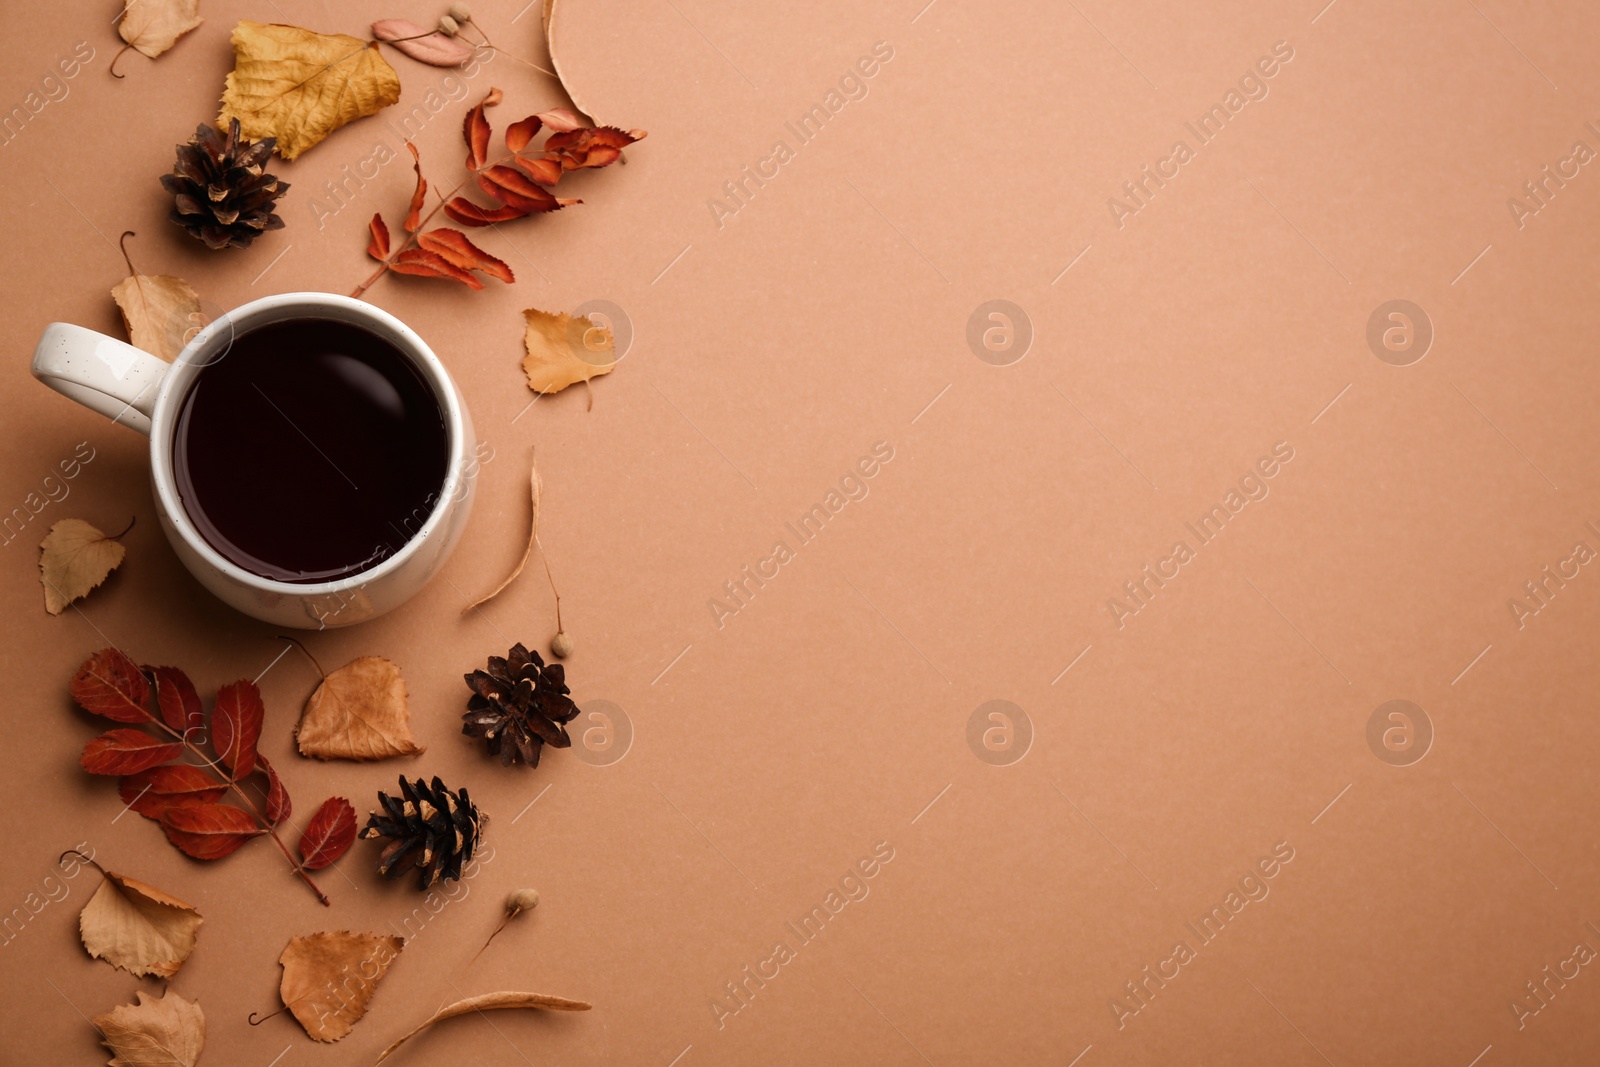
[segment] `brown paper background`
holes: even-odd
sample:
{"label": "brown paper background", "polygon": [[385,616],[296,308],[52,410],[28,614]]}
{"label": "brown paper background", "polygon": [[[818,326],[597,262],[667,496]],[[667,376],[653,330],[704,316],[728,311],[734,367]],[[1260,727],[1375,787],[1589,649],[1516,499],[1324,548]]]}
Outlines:
{"label": "brown paper background", "polygon": [[[122,229],[143,271],[183,274],[221,308],[275,291],[348,291],[364,274],[365,219],[404,212],[410,169],[395,161],[318,227],[311,201],[393,135],[386,115],[349,127],[289,165],[284,229],[244,253],[211,254],[166,223],[157,179],[196,122],[212,118],[238,17],[360,34],[375,16],[435,17],[424,5],[205,0],[205,24],[154,63],[131,53],[108,78],[116,4],[73,2],[10,19],[0,105],[17,103],[81,40],[95,59],[3,149],[5,510],[19,505],[85,439],[97,458],[1,551],[6,695],[0,912],[24,907],[64,849],[86,841],[103,863],[196,902],[206,918],[198,949],[171,985],[208,1013],[207,1064],[363,1063],[447,997],[514,987],[592,1000],[588,1015],[459,1019],[406,1050],[410,1062],[704,1064],[1572,1064],[1599,1052],[1600,978],[1586,966],[1520,1027],[1512,999],[1600,933],[1594,836],[1599,563],[1587,566],[1519,629],[1506,601],[1581,541],[1600,549],[1593,343],[1600,177],[1589,164],[1519,229],[1506,202],[1581,139],[1600,149],[1595,14],[1576,5],[1507,2],[1111,3],[741,5],[710,0],[567,0],[561,24],[574,91],[604,120],[651,131],[625,165],[583,178],[583,206],[482,236],[520,277],[476,295],[447,284],[384,278],[369,297],[412,323],[447,362],[493,451],[464,544],[438,580],[391,617],[306,639],[325,666],[373,652],[403,665],[425,757],[377,767],[312,763],[292,755],[291,725],[317,678],[305,659],[211,598],[177,564],[152,518],[144,441],[33,383],[27,364],[41,327],[60,319],[115,333]],[[493,859],[415,936],[346,1042],[315,1047],[285,1015],[252,1030],[245,1016],[277,1007],[278,952],[294,933],[392,927],[423,902],[408,886],[379,883],[366,842],[320,879],[335,903],[322,910],[263,842],[215,865],[186,861],[74,760],[94,727],[65,696],[75,665],[105,643],[188,670],[203,690],[265,671],[266,740],[304,815],[335,791],[366,810],[399,773],[442,774],[490,812]],[[536,569],[480,613],[460,614],[521,552],[529,445],[546,481],[543,541],[563,591],[575,698],[621,707],[635,734],[625,759],[601,768],[556,751],[533,773],[491,766],[458,732],[463,672],[518,639],[545,646],[554,628],[549,593]],[[89,1017],[158,987],[83,956],[74,925],[94,878],[84,874],[0,946],[4,1063],[101,1063]],[[625,308],[636,338],[615,374],[524,409],[519,308],[571,309],[594,298]],[[113,530],[137,516],[122,571],[60,619],[43,614],[34,546],[52,521],[76,516]],[[1295,451],[1268,488],[1119,630],[1105,604],[1281,440]],[[1295,57],[1120,230],[1105,204],[1281,40]],[[825,129],[719,229],[708,203],[880,40],[895,54]],[[720,630],[708,604],[880,440],[894,460]],[[1110,1003],[1280,841],[1295,851],[1268,887],[1121,1027]],[[1436,336],[1419,363],[1392,367],[1367,348],[1367,316],[1396,297],[1424,307]],[[1420,704],[1436,733],[1424,760],[1391,767],[1367,747],[1367,718],[1392,698]],[[1023,307],[1036,335],[1024,359],[994,367],[967,348],[967,318],[991,298]],[[1035,736],[1021,761],[994,767],[968,748],[968,717],[993,698],[1021,706]],[[810,944],[786,931],[879,841],[895,856]],[[502,56],[469,84],[506,90],[496,126],[565,99],[545,78]],[[537,5],[473,0],[497,44],[542,59]],[[711,1001],[783,938],[797,955],[719,1027]],[[451,103],[417,138],[431,176],[454,180],[462,103]],[[526,884],[543,900],[463,973],[510,890]],[[445,74],[397,57],[408,107]]]}

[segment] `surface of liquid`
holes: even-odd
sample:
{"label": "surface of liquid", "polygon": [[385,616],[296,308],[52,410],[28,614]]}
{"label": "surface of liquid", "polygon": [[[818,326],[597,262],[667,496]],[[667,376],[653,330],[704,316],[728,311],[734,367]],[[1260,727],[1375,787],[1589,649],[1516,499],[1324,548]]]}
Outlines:
{"label": "surface of liquid", "polygon": [[174,468],[183,508],[207,542],[228,560],[258,575],[280,581],[306,583],[336,580],[367,570],[403,547],[430,516],[444,484],[449,448],[444,415],[431,388],[405,356],[385,340],[360,327],[330,320],[303,319],[267,324],[240,335],[225,355],[202,370],[182,405],[174,434]]}

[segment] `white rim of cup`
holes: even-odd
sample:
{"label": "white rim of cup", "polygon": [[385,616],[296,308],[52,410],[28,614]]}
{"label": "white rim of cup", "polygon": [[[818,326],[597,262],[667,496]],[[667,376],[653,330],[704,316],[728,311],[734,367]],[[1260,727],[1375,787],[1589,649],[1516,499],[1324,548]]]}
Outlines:
{"label": "white rim of cup", "polygon": [[[152,411],[151,458],[154,487],[169,520],[185,542],[209,564],[230,579],[262,592],[297,597],[328,595],[358,589],[403,567],[446,520],[446,506],[460,490],[465,452],[465,422],[460,398],[444,365],[421,337],[390,313],[358,299],[329,293],[297,292],[263,297],[237,307],[205,326],[180,353],[162,383]],[[337,580],[315,583],[284,582],[260,576],[227,559],[207,542],[190,519],[178,493],[173,471],[172,438],[174,419],[201,368],[190,375],[178,371],[191,366],[224,329],[231,329],[235,339],[260,322],[252,321],[287,307],[298,309],[304,314],[281,319],[328,317],[347,322],[346,316],[371,326],[410,359],[428,383],[444,411],[449,438],[447,474],[428,519],[398,552],[371,568]],[[335,313],[319,317],[318,310]]]}

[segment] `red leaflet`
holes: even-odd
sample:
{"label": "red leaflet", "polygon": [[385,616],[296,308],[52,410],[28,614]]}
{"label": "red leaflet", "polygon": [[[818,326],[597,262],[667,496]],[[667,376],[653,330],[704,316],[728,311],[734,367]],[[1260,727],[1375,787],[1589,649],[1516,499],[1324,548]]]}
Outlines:
{"label": "red leaflet", "polygon": [[485,209],[463,197],[457,196],[445,204],[443,211],[453,220],[467,226],[480,227],[524,217],[524,213],[512,207],[503,207],[492,209]]}
{"label": "red leaflet", "polygon": [[357,830],[355,810],[348,800],[340,797],[330,797],[319,809],[308,825],[299,843],[303,869],[315,870],[325,868],[343,855],[355,841]]}
{"label": "red leaflet", "polygon": [[231,770],[236,778],[243,778],[255,768],[257,747],[264,719],[264,707],[259,691],[253,682],[242,680],[220,688],[213,712],[213,744],[223,764]]}
{"label": "red leaflet", "polygon": [[585,127],[585,122],[573,111],[566,108],[555,108],[535,116],[554,132],[564,132]]}
{"label": "red leaflet", "polygon": [[424,203],[428,185],[422,174],[420,167],[420,157],[413,143],[407,140],[406,146],[414,158],[414,169],[417,181],[404,223],[404,229],[409,233],[415,233],[420,226],[421,210]]}
{"label": "red leaflet", "polygon": [[149,721],[151,716],[144,706],[149,693],[148,682],[133,661],[116,648],[106,648],[97,652],[82,665],[71,681],[71,695],[84,710],[118,722],[132,723]]}
{"label": "red leaflet", "polygon": [[109,775],[133,774],[179,758],[185,747],[179,742],[163,742],[140,730],[128,729],[116,729],[95,738],[86,745],[80,758],[80,763],[86,771],[94,774]]}
{"label": "red leaflet", "polygon": [[453,265],[464,270],[480,270],[504,282],[510,283],[515,281],[511,268],[502,261],[479,248],[460,232],[449,228],[438,228],[420,235],[419,243],[422,248],[435,253]]}
{"label": "red leaflet", "polygon": [[515,123],[508,127],[505,136],[505,141],[507,149],[514,154],[522,152],[541,128],[543,124],[542,119],[537,115],[533,115]]}
{"label": "red leaflet", "polygon": [[524,213],[534,213],[555,210],[557,206],[556,198],[520,171],[508,166],[496,165],[487,168],[479,174],[477,180],[481,188],[490,196],[518,209]]}
{"label": "red leaflet", "polygon": [[492,88],[483,100],[468,111],[464,119],[463,128],[463,135],[468,148],[466,167],[471,170],[476,170],[482,167],[487,159],[487,150],[492,130],[484,115],[485,108],[497,105],[504,96],[498,88]]}
{"label": "red leaflet", "polygon": [[257,761],[257,769],[265,772],[269,785],[265,799],[263,813],[270,825],[276,826],[287,820],[292,811],[292,802],[282,781],[265,757],[258,754]]}
{"label": "red leaflet", "polygon": [[536,181],[546,185],[555,185],[563,172],[561,163],[557,160],[543,157],[531,159],[519,156],[511,161]]}
{"label": "red leaflet", "polygon": [[390,236],[387,226],[380,213],[374,215],[369,225],[372,234],[367,252],[369,256],[380,261],[386,259],[389,254],[390,246]]}
{"label": "red leaflet", "polygon": [[142,816],[158,820],[168,809],[186,804],[216,802],[227,792],[228,785],[195,766],[179,765],[159,766],[124,777],[119,784],[119,793],[124,803]]}
{"label": "red leaflet", "polygon": [[643,137],[643,131],[626,131],[613,127],[575,129],[571,131],[553,134],[545,141],[544,150],[549,155],[559,157],[565,170],[605,167],[620,157],[621,149]]}
{"label": "red leaflet", "polygon": [[390,264],[390,269],[399,273],[426,276],[443,277],[458,281],[475,290],[481,290],[484,286],[474,275],[453,265],[437,253],[417,248],[401,251]]}
{"label": "red leaflet", "polygon": [[169,840],[184,853],[196,859],[213,860],[229,855],[253,837],[264,833],[251,815],[239,808],[224,804],[199,802],[170,808],[159,818]]}
{"label": "red leaflet", "polygon": [[203,710],[198,693],[189,678],[178,667],[144,667],[154,678],[157,703],[163,720],[168,727],[190,741],[200,741],[204,723]]}

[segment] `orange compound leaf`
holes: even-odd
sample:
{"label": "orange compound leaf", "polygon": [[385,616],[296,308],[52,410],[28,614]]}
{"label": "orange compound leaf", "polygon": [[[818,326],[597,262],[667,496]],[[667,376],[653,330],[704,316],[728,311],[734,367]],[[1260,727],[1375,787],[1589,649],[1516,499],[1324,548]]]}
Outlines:
{"label": "orange compound leaf", "polygon": [[533,115],[513,124],[507,128],[505,135],[505,141],[507,149],[514,154],[522,152],[537,134],[543,126],[543,120],[537,115]]}
{"label": "orange compound leaf", "polygon": [[317,870],[327,867],[338,859],[349,849],[356,839],[357,827],[355,810],[349,801],[340,797],[330,797],[321,806],[308,825],[298,845],[304,869]]}
{"label": "orange compound leaf", "polygon": [[481,227],[525,217],[525,213],[514,208],[504,207],[485,209],[463,197],[458,196],[445,204],[444,209],[447,216],[459,224],[474,227]]}
{"label": "orange compound leaf", "polygon": [[371,237],[367,251],[369,256],[380,261],[387,259],[390,251],[390,236],[388,228],[380,213],[374,215],[370,223]]}
{"label": "orange compound leaf", "polygon": [[422,174],[420,167],[420,157],[416,148],[412,142],[406,141],[406,147],[413,156],[415,173],[417,181],[407,214],[403,223],[405,231],[412,234],[420,228],[421,209],[423,208],[428,185]]}
{"label": "orange compound leaf", "polygon": [[159,820],[163,814],[174,807],[198,803],[217,803],[227,791],[227,785],[199,768],[183,764],[155,767],[123,777],[119,785],[119,795],[127,806],[144,817]]}
{"label": "orange compound leaf", "polygon": [[133,729],[116,729],[93,739],[86,745],[80,758],[80,765],[90,773],[104,775],[125,775],[147,770],[178,758],[185,751],[181,742],[164,742],[142,731]]}
{"label": "orange compound leaf", "polygon": [[439,228],[419,235],[419,243],[422,248],[437,254],[455,266],[465,270],[478,270],[507,283],[512,283],[516,280],[509,266],[502,261],[479,248],[459,231],[447,228]]}
{"label": "orange compound leaf", "polygon": [[149,694],[149,684],[135,663],[117,648],[106,648],[97,652],[81,665],[70,684],[71,696],[85,710],[117,722],[132,723],[149,721],[152,717],[144,706]]}
{"label": "orange compound leaf", "polygon": [[498,105],[504,96],[498,88],[492,88],[483,100],[467,112],[463,124],[463,136],[468,148],[466,168],[475,171],[483,167],[488,157],[488,146],[493,130],[484,114],[486,108]]}
{"label": "orange compound leaf", "polygon": [[191,741],[198,740],[204,725],[204,714],[200,698],[194,685],[182,670],[169,666],[147,667],[142,669],[154,679],[157,702],[162,719],[169,728]]}
{"label": "orange compound leaf", "polygon": [[390,269],[400,273],[428,277],[442,277],[458,281],[475,290],[484,289],[483,284],[470,272],[457,267],[437,253],[423,249],[415,248],[402,251],[395,257]]}
{"label": "orange compound leaf", "polygon": [[242,809],[219,803],[193,803],[170,808],[159,819],[170,842],[190,857],[203,860],[219,859],[231,854],[252,838],[266,832],[259,828],[254,818]]}
{"label": "orange compound leaf", "polygon": [[223,763],[237,778],[242,779],[256,768],[257,748],[264,720],[264,705],[258,688],[250,681],[242,680],[222,687],[219,691],[212,718],[214,747]]}

